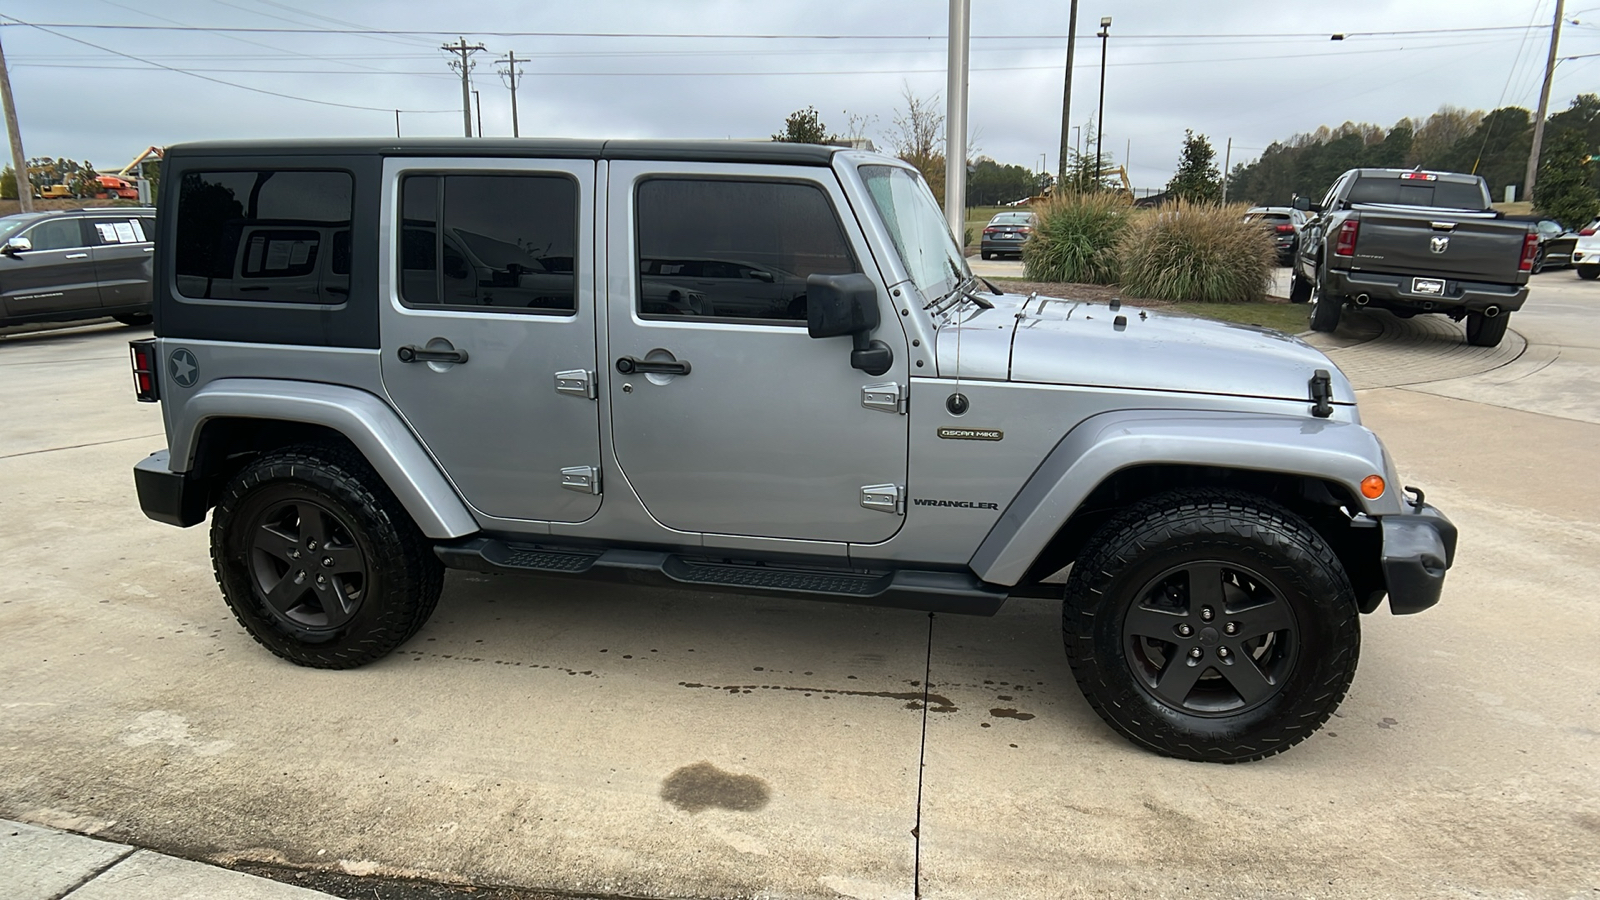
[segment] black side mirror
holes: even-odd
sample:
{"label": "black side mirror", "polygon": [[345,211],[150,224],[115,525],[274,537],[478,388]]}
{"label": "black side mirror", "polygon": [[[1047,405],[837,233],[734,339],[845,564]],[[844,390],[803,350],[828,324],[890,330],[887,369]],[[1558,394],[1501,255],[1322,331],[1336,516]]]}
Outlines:
{"label": "black side mirror", "polygon": [[892,349],[881,341],[869,339],[870,333],[880,326],[880,317],[876,287],[869,277],[859,273],[842,275],[811,274],[807,279],[806,303],[808,332],[813,339],[850,335],[853,340],[850,365],[875,376],[883,374],[891,367],[893,360]]}
{"label": "black side mirror", "polygon": [[1312,210],[1312,205],[1307,198],[1299,196],[1295,196],[1292,203],[1293,207],[1298,210],[1308,212]]}

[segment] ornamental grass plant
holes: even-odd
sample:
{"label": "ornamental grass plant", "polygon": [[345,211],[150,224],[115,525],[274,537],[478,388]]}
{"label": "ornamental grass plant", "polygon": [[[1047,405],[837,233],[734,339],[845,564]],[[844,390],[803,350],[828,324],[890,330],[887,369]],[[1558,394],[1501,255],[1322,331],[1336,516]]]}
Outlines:
{"label": "ornamental grass plant", "polygon": [[1119,278],[1118,249],[1135,211],[1118,195],[1104,193],[1067,193],[1055,196],[1032,208],[1038,217],[1032,237],[1023,247],[1024,276],[1028,281],[1114,284]]}
{"label": "ornamental grass plant", "polygon": [[1117,251],[1120,265],[1120,285],[1126,296],[1161,300],[1218,303],[1260,302],[1270,284],[1276,253],[1270,234],[1258,223],[1244,221],[1246,205],[1188,204],[1151,211],[1135,216],[1121,235]]}

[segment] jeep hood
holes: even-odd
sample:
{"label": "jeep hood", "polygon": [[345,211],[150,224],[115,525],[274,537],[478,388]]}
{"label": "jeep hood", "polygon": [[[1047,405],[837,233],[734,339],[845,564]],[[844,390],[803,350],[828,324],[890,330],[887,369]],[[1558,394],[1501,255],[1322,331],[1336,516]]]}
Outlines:
{"label": "jeep hood", "polygon": [[1215,321],[1121,304],[1036,296],[1006,295],[994,299],[995,309],[984,310],[967,303],[938,334],[939,374],[967,377],[1029,383],[1121,388],[1182,393],[1197,393],[1309,401],[1309,381],[1318,368],[1330,373],[1333,403],[1355,404],[1355,395],[1347,379],[1325,355],[1298,338],[1266,328]]}

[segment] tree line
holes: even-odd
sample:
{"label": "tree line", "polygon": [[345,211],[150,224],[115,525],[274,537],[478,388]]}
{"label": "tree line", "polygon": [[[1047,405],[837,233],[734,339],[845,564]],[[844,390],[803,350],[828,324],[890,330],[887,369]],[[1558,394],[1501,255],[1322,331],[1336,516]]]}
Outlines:
{"label": "tree line", "polygon": [[[1525,197],[1522,188],[1532,140],[1533,115],[1522,107],[1505,107],[1485,113],[1446,105],[1420,123],[1406,117],[1387,129],[1370,123],[1347,122],[1331,129],[1327,126],[1271,144],[1255,162],[1236,165],[1229,174],[1228,197],[1263,205],[1288,205],[1296,195],[1318,199],[1345,170],[1358,167],[1398,167],[1473,173],[1484,176],[1496,201],[1504,199],[1506,186],[1515,186],[1518,200],[1532,199],[1545,211],[1562,206],[1559,196]],[[1536,190],[1549,170],[1552,186],[1600,197],[1600,163],[1587,162],[1588,157],[1600,153],[1600,95],[1589,93],[1574,97],[1568,108],[1547,117]]]}

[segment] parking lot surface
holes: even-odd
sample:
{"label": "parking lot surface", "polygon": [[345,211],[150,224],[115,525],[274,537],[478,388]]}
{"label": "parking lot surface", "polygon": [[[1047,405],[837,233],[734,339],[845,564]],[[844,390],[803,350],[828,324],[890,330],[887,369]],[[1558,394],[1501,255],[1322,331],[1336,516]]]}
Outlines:
{"label": "parking lot surface", "polygon": [[204,526],[182,531],[145,520],[136,506],[130,467],[164,442],[158,408],[133,402],[125,342],[140,331],[107,325],[0,339],[0,368],[9,390],[0,442],[0,815],[211,862],[252,861],[632,897],[938,898],[1179,897],[1575,897],[1600,891],[1600,617],[1600,392],[1600,286],[1554,271],[1535,277],[1532,300],[1511,322],[1526,345],[1494,366],[1415,379],[1406,334],[1352,314],[1332,354],[1368,354],[1362,418],[1385,438],[1404,475],[1461,526],[1461,545],[1440,606],[1417,617],[1368,616],[1357,680],[1335,720],[1303,746],[1259,763],[1222,767],[1162,759],[1137,750],[1103,726],[1078,693],[1061,652],[1059,603],[1015,600],[993,619],[605,586],[535,582],[451,572],[434,619],[393,657],[349,673],[295,668],[255,645],[224,607],[211,576]]}

